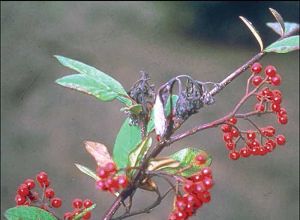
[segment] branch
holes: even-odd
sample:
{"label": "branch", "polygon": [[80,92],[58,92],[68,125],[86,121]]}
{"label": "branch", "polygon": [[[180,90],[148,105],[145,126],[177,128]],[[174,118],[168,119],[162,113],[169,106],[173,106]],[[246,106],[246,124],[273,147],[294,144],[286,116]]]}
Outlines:
{"label": "branch", "polygon": [[[238,104],[237,104],[232,112],[225,116],[212,122],[197,126],[181,134],[171,137],[167,137],[164,141],[160,142],[153,148],[152,152],[146,155],[142,160],[141,165],[141,169],[138,171],[136,173],[132,180],[132,184],[122,191],[112,205],[104,215],[103,220],[111,220],[113,216],[120,206],[122,201],[123,201],[135,192],[141,179],[145,176],[145,171],[147,167],[148,162],[151,158],[155,158],[165,147],[188,136],[190,136],[200,131],[210,128],[215,127],[223,123],[235,114],[246,100],[257,91],[259,87],[256,87],[253,91],[245,95]],[[229,75],[223,80],[219,83],[217,87],[213,88],[209,93],[211,96],[215,96],[236,78],[244,72],[254,63],[260,60],[266,53],[262,51],[257,54]],[[285,36],[278,39],[277,41],[289,37],[300,31],[297,29]],[[252,112],[248,116],[257,114]],[[240,114],[239,117],[246,117]],[[262,83],[266,82],[264,80]]]}

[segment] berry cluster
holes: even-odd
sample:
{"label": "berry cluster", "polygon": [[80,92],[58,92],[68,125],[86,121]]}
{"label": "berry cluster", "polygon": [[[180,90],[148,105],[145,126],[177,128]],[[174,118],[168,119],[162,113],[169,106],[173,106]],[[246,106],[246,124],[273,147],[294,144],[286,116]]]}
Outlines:
{"label": "berry cluster", "polygon": [[[91,207],[93,204],[93,202],[89,199],[85,199],[84,201],[81,199],[77,198],[72,201],[72,206],[74,209],[74,210],[70,212],[66,212],[64,215],[64,219],[67,220],[72,220],[75,216],[80,214],[81,213],[87,208]],[[82,219],[90,219],[91,217],[91,211],[87,212],[82,216]]]}
{"label": "berry cluster", "polygon": [[97,174],[100,178],[101,179],[96,182],[96,188],[105,191],[109,191],[113,193],[114,192],[118,191],[122,188],[124,188],[126,187],[128,183],[128,179],[126,175],[120,174],[122,175],[116,175],[117,173],[117,168],[115,164],[116,163],[110,162],[103,166],[99,166],[97,169]]}
{"label": "berry cluster", "polygon": [[[175,199],[174,206],[173,210],[169,216],[169,220],[186,220],[191,216],[196,213],[197,209],[199,209],[204,203],[208,203],[211,199],[211,195],[209,191],[213,186],[212,173],[211,169],[209,167],[205,167],[199,172],[188,178],[183,180],[182,188],[185,193],[182,195],[177,195]],[[200,158],[196,157],[196,158],[200,164],[205,163],[202,155],[198,157]]]}
{"label": "berry cluster", "polygon": [[32,179],[26,179],[23,183],[19,185],[15,199],[16,205],[34,205],[44,209],[48,211],[48,208],[59,208],[62,204],[62,200],[57,197],[53,197],[55,196],[55,192],[52,188],[48,187],[50,186],[50,181],[48,177],[47,173],[42,171],[36,175],[36,179],[39,184],[39,185],[42,190],[42,198],[39,198],[39,194],[35,191],[31,191],[35,188],[36,184],[34,180]]}
{"label": "berry cluster", "polygon": [[[237,126],[237,118],[233,117],[220,127],[223,133],[223,137],[226,147],[229,151],[229,159],[236,160],[241,157],[246,158],[252,155],[258,155],[262,156],[273,151],[277,145],[284,145],[286,141],[285,136],[280,134],[275,137],[276,130],[273,126],[269,126],[260,128],[252,122],[255,126],[255,130],[240,131]],[[287,124],[288,120],[287,112],[285,108],[281,107],[282,97],[281,91],[277,89],[272,90],[268,87],[264,87],[255,94],[258,102],[255,105],[254,110],[258,113],[276,113],[278,123],[283,125]],[[254,63],[251,68],[251,70],[254,75],[252,78],[252,84],[255,86],[260,86],[264,83],[268,83],[274,86],[279,86],[281,82],[281,78],[275,67],[270,65],[265,68],[265,79],[258,75],[262,70],[262,65],[259,63]],[[245,145],[238,150],[236,147],[238,140],[243,140]]]}

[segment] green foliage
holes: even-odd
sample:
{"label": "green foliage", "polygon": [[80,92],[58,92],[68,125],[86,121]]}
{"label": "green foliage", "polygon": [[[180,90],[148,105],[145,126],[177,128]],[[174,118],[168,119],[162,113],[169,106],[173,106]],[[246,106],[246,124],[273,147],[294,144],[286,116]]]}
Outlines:
{"label": "green foliage", "polygon": [[129,158],[128,157],[130,152],[132,152],[138,145],[141,141],[141,134],[140,130],[138,126],[130,125],[129,124],[129,119],[127,118],[124,122],[120,129],[115,141],[113,152],[113,159],[119,168],[126,168],[129,162]]}
{"label": "green foliage", "polygon": [[[211,156],[206,153],[205,151],[195,148],[185,148],[171,155],[170,158],[174,159],[180,163],[178,167],[174,168],[169,167],[165,167],[159,170],[162,170],[172,174],[177,174],[185,177],[189,177],[194,174],[200,171],[202,168],[207,167],[211,165],[212,160]],[[206,156],[207,158],[206,163],[200,165],[196,162],[195,157],[199,154],[201,154]],[[178,173],[181,169],[183,171],[179,173]]]}
{"label": "green foliage", "polygon": [[135,167],[138,166],[141,160],[145,155],[150,147],[152,143],[152,138],[148,137],[146,137],[146,139],[141,142],[138,147],[135,148],[129,155],[129,159],[130,165],[131,167]]}
{"label": "green foliage", "polygon": [[95,172],[88,168],[80,164],[75,163],[75,165],[80,171],[89,176],[95,180],[96,180],[96,181],[100,179]]}
{"label": "green foliage", "polygon": [[55,56],[61,64],[76,71],[81,74],[78,74],[66,76],[56,80],[59,85],[80,91],[94,96],[102,101],[111,101],[116,99],[128,106],[132,105],[132,101],[120,83],[116,80],[108,75],[93,67],[78,61],[61,56]]}
{"label": "green foliage", "polygon": [[267,52],[283,53],[287,53],[295,50],[299,50],[299,35],[295,36],[293,36],[286,38],[283,39],[275,42],[268,46],[264,51]]}
{"label": "green foliage", "polygon": [[40,208],[35,207],[31,206],[19,206],[11,208],[7,210],[6,210],[5,214],[4,214],[7,220],[57,220],[52,214]]}

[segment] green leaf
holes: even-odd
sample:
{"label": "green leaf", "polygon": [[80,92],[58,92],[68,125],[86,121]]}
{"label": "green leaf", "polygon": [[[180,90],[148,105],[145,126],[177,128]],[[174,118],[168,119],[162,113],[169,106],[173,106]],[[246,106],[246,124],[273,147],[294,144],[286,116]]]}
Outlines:
{"label": "green leaf", "polygon": [[286,53],[296,50],[299,50],[299,35],[295,36],[293,36],[286,38],[283,39],[275,42],[267,47],[264,51],[267,52]]}
{"label": "green leaf", "polygon": [[[180,164],[179,166],[175,168],[171,167],[165,167],[159,170],[162,170],[172,174],[177,174],[185,177],[189,177],[194,174],[200,171],[202,168],[210,166],[212,160],[211,156],[206,153],[205,151],[195,148],[185,148],[171,155],[170,158],[171,158],[179,162]],[[200,165],[196,162],[195,158],[198,154],[202,154],[202,155],[206,156],[207,159],[205,164]]]}
{"label": "green leaf", "polygon": [[[147,131],[149,134],[152,130],[153,132],[154,126],[154,114],[153,109],[152,109],[149,122],[148,121]],[[170,99],[171,101],[170,97],[169,97],[165,106],[164,111],[165,111],[165,115],[167,115],[168,116],[171,112],[171,104]],[[172,95],[172,102],[173,108],[174,108],[178,99],[178,96],[176,95]]]}
{"label": "green leaf", "polygon": [[11,208],[7,210],[6,210],[5,214],[4,214],[7,220],[58,220],[52,214],[40,208],[35,207],[31,206],[19,206]]}
{"label": "green leaf", "polygon": [[142,140],[141,139],[141,134],[139,126],[129,125],[129,119],[127,118],[124,122],[120,129],[115,141],[113,152],[113,159],[119,168],[123,168],[127,167],[129,160],[129,155],[138,145]]}
{"label": "green leaf", "polygon": [[96,206],[96,204],[93,204],[93,205],[85,209],[79,214],[74,216],[73,220],[78,220],[82,219],[83,216],[88,212],[92,211]]}
{"label": "green leaf", "polygon": [[150,138],[149,136],[139,144],[129,155],[129,162],[131,167],[135,167],[139,165],[139,163],[144,156],[146,154],[152,143],[152,138]]}
{"label": "green leaf", "polygon": [[[288,22],[284,22],[285,30],[285,34],[284,34],[285,36],[290,34],[296,30],[299,29],[299,24],[297,23]],[[269,22],[265,24],[269,27],[275,32],[279,35],[281,36],[281,25],[277,22]]]}
{"label": "green leaf", "polygon": [[91,177],[95,180],[98,181],[100,179],[95,172],[88,168],[82,165],[75,163],[75,166],[82,172],[87,175]]}
{"label": "green leaf", "polygon": [[93,67],[78,61],[68,58],[61,56],[55,55],[55,56],[61,64],[76,71],[80,73],[75,75],[66,76],[56,80],[56,84],[57,83],[63,86],[77,90],[94,96],[99,99],[103,101],[110,101],[114,99],[117,99],[128,106],[132,105],[132,102],[125,90],[119,82],[113,78],[99,70]]}
{"label": "green leaf", "polygon": [[136,104],[128,107],[124,107],[120,109],[120,111],[129,112],[130,112],[135,115],[138,115],[142,112],[143,108],[142,110],[142,105],[140,104]]}

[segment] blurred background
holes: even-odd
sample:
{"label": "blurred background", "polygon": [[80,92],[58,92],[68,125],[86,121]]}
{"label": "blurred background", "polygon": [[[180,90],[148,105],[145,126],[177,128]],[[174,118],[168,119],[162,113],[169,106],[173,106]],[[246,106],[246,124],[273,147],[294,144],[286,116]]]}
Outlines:
{"label": "blurred background", "polygon": [[[77,170],[74,164],[76,162],[95,169],[95,163],[83,147],[83,140],[91,140],[103,143],[109,147],[111,152],[114,140],[125,117],[119,110],[121,106],[118,102],[102,103],[94,98],[59,86],[54,83],[56,79],[74,72],[63,67],[52,56],[58,54],[79,60],[102,70],[121,82],[127,90],[139,76],[139,71],[143,70],[149,73],[154,84],[158,85],[179,74],[186,73],[199,80],[206,81],[219,81],[255,54],[258,50],[258,45],[250,32],[237,16],[242,15],[249,19],[259,31],[266,45],[278,38],[264,23],[275,20],[268,10],[268,6],[278,10],[286,21],[299,22],[299,2],[263,2],[186,2],[1,2],[1,219],[4,210],[15,205],[14,198],[17,186],[28,177],[33,177],[41,170],[48,172],[52,186],[59,197],[63,198],[63,207],[57,212],[60,216],[66,211],[70,211],[72,198],[90,198],[98,204],[91,219],[98,219],[114,200],[112,196],[95,190],[94,181]],[[203,206],[193,219],[257,220],[266,219],[278,220],[287,219],[291,220],[299,219],[299,51],[283,55],[271,54],[262,59],[262,65],[272,64],[276,66],[283,78],[282,89],[284,97],[283,103],[289,114],[289,122],[287,126],[278,126],[279,132],[286,134],[288,144],[263,157],[254,157],[232,161],[228,159],[221,132],[217,129],[208,130],[177,143],[171,148],[164,151],[165,155],[186,146],[200,147],[210,153],[214,158],[212,166],[216,184],[212,191],[212,200],[210,204]],[[182,130],[217,118],[230,111],[242,94],[249,73],[245,73],[216,97],[216,104],[191,117]],[[172,207],[172,196],[168,196],[166,200],[150,214],[134,217],[130,219],[161,220],[166,219]],[[152,202],[153,196],[146,192],[138,192],[135,198],[134,207],[138,209]],[[259,125],[265,126],[276,121],[274,115],[257,120]],[[162,189],[167,187],[160,182]]]}

